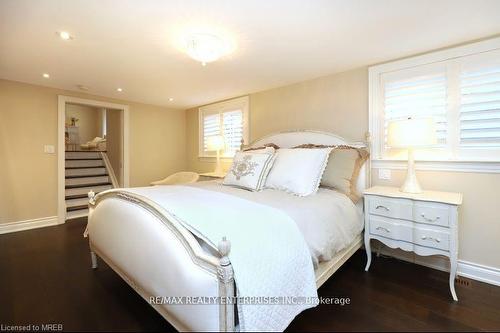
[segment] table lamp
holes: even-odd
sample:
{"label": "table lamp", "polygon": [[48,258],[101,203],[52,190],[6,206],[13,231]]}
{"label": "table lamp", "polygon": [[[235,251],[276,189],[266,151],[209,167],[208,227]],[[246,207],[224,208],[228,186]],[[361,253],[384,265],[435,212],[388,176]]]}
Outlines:
{"label": "table lamp", "polygon": [[224,139],[222,135],[215,135],[207,138],[207,149],[210,151],[216,151],[217,155],[216,156],[216,167],[214,173],[217,174],[222,174],[222,167],[220,161],[220,151],[224,149],[225,145]]}
{"label": "table lamp", "polygon": [[408,163],[406,179],[400,190],[407,193],[422,193],[422,190],[418,182],[415,171],[415,165],[413,152],[415,148],[420,148],[433,145],[437,143],[435,123],[432,118],[408,118],[406,119],[396,120],[390,121],[388,128],[388,135],[387,144],[392,148],[403,148],[408,149]]}

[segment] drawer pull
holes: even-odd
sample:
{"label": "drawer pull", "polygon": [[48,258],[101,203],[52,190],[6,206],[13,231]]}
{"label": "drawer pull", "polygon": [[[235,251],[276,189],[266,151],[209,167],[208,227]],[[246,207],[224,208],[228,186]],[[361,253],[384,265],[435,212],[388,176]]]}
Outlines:
{"label": "drawer pull", "polygon": [[431,222],[435,222],[440,219],[440,216],[438,216],[434,219],[426,217],[424,213],[422,213],[421,216],[425,221]]}
{"label": "drawer pull", "polygon": [[384,227],[379,226],[375,228],[377,229],[375,230],[382,230],[388,233],[390,233],[390,230]]}
{"label": "drawer pull", "polygon": [[391,210],[387,207],[382,205],[378,205],[377,207],[376,205],[376,209],[386,209],[384,210],[389,211]]}
{"label": "drawer pull", "polygon": [[423,236],[420,238],[423,240],[432,240],[438,243],[440,243],[440,239],[438,238]]}

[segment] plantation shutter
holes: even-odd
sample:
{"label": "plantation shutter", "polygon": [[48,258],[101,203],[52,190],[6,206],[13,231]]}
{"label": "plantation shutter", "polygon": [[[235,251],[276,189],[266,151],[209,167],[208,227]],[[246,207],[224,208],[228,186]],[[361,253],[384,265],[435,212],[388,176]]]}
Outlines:
{"label": "plantation shutter", "polygon": [[240,148],[243,137],[243,129],[244,125],[243,120],[243,110],[232,110],[228,111],[225,111],[214,113],[203,114],[202,122],[203,126],[203,150],[206,156],[216,154],[207,150],[207,144],[209,136],[219,135],[223,135],[225,143],[225,148],[221,155],[225,156],[232,157]]}
{"label": "plantation shutter", "polygon": [[460,103],[459,120],[460,146],[465,147],[500,147],[500,60],[496,63],[486,62],[476,62],[473,64],[464,64],[463,68],[460,75]]}
{"label": "plantation shutter", "polygon": [[235,152],[239,150],[240,148],[243,137],[243,110],[235,110],[233,111],[222,112],[223,131],[223,135],[225,140],[226,146],[226,150],[224,154],[228,156],[233,156]]}
{"label": "plantation shutter", "polygon": [[207,147],[208,137],[218,135],[220,134],[220,117],[219,113],[215,113],[217,114],[209,114],[203,115],[203,146],[204,144],[203,150],[208,153]]}
{"label": "plantation shutter", "polygon": [[389,74],[382,78],[383,86],[384,144],[386,146],[387,138],[387,128],[390,121],[400,119],[424,117],[432,117],[436,123],[438,144],[445,145],[447,140],[447,83],[446,70],[443,68],[430,70],[423,70],[418,73],[411,71],[405,75],[398,74],[397,76]]}

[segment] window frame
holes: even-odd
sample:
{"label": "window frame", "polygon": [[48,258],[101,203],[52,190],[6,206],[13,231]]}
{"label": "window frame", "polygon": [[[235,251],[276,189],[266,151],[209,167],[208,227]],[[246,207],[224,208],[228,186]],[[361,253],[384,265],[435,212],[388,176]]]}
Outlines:
{"label": "window frame", "polygon": [[[382,74],[403,70],[409,70],[413,68],[447,61],[448,73],[452,75],[459,75],[456,64],[460,62],[462,57],[475,55],[490,51],[500,50],[500,37],[487,40],[478,42],[395,61],[368,67],[369,105],[369,129],[371,140],[371,154],[374,168],[383,168],[404,169],[406,165],[406,159],[400,158],[392,158],[385,155],[383,131],[383,123],[384,119]],[[475,157],[457,156],[453,153],[458,151],[456,139],[454,133],[448,133],[449,144],[452,148],[447,150],[447,154],[434,159],[419,159],[417,154],[417,169],[426,170],[442,170],[474,172],[500,173],[500,156],[494,156],[487,160]],[[448,122],[455,123],[456,114],[447,114]],[[453,87],[449,94],[456,94],[459,87]],[[453,132],[458,129],[454,126],[449,126]],[[451,105],[451,109],[458,109],[458,105]]]}
{"label": "window frame", "polygon": [[[249,138],[249,110],[250,104],[249,95],[228,100],[199,107],[198,112],[198,157],[211,159],[216,157],[216,153],[210,154],[204,150],[204,116],[212,114],[221,114],[228,111],[233,111],[236,109],[241,109],[243,113],[243,138],[244,142],[248,142]],[[220,158],[228,159],[232,159],[232,156],[226,156],[222,153]]]}

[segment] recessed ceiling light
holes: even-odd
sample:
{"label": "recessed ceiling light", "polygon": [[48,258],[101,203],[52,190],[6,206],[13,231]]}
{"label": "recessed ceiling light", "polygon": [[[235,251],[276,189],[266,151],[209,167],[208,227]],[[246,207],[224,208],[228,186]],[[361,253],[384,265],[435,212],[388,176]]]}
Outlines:
{"label": "recessed ceiling light", "polygon": [[77,85],[78,89],[85,91],[88,91],[89,89],[87,86],[83,85],[79,84],[81,85]]}
{"label": "recessed ceiling light", "polygon": [[168,99],[170,102],[174,101],[174,98],[170,98]]}
{"label": "recessed ceiling light", "polygon": [[118,92],[122,92],[124,90],[122,88],[118,88],[116,89]]}
{"label": "recessed ceiling light", "polygon": [[72,37],[69,32],[65,31],[59,31],[61,32],[57,32],[57,33],[61,39],[66,40],[66,41],[69,40],[73,39],[73,35]]}
{"label": "recessed ceiling light", "polygon": [[48,73],[44,73],[42,76],[45,78],[50,78],[50,75]]}

